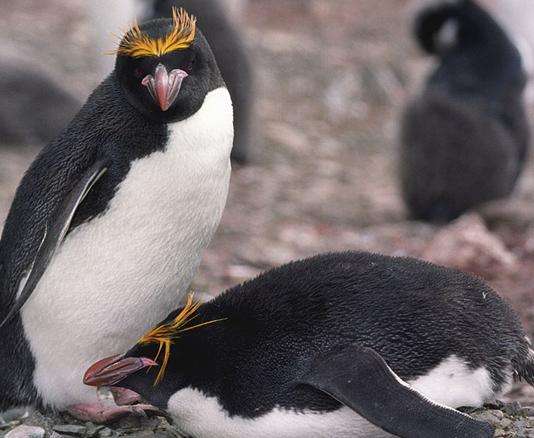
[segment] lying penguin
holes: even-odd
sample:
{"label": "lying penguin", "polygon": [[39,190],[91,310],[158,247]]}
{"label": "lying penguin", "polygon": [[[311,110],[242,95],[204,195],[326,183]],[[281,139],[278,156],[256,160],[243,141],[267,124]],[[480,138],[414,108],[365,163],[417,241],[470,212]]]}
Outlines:
{"label": "lying penguin", "polygon": [[228,6],[225,1],[217,0],[152,0],[145,3],[145,18],[169,17],[173,7],[181,6],[198,17],[200,26],[203,30],[212,48],[234,104],[235,134],[232,158],[239,163],[245,163],[249,161],[251,148],[251,127],[254,110],[254,94],[253,73],[247,50],[243,41],[244,37],[228,15],[226,10]]}
{"label": "lying penguin", "polygon": [[201,254],[217,228],[226,202],[230,175],[230,156],[233,140],[232,103],[208,43],[196,25],[196,19],[182,10],[174,10],[173,18],[155,20],[129,30],[120,43],[114,71],[95,91],[67,129],[43,150],[22,179],[5,225],[0,243],[0,311],[3,321],[0,332],[0,409],[23,404],[40,404],[60,409],[73,405],[93,403],[95,396],[81,381],[85,369],[98,358],[126,348],[163,317],[187,291],[200,262]]}
{"label": "lying penguin", "polygon": [[408,258],[395,258],[366,253],[348,252],[319,256],[285,265],[229,290],[210,302],[200,305],[190,302],[147,333],[125,354],[102,360],[89,368],[83,381],[92,386],[108,385],[126,388],[139,393],[152,404],[168,411],[184,434],[196,438],[279,437],[283,438],[320,437],[368,437],[377,432],[376,426],[401,437],[418,438],[469,438],[493,436],[491,427],[453,409],[462,406],[479,406],[506,390],[515,377],[534,383],[534,356],[516,314],[498,295],[480,280],[460,272]]}
{"label": "lying penguin", "polygon": [[525,163],[530,136],[524,101],[524,96],[527,79],[524,62],[518,49],[512,40],[493,18],[473,0],[441,1],[421,11],[416,20],[415,32],[417,40],[425,51],[439,60],[438,66],[430,75],[422,92],[407,108],[402,120],[400,170],[403,196],[409,212],[414,219],[437,222],[446,222],[456,218],[466,211],[485,202],[508,196],[514,188]]}

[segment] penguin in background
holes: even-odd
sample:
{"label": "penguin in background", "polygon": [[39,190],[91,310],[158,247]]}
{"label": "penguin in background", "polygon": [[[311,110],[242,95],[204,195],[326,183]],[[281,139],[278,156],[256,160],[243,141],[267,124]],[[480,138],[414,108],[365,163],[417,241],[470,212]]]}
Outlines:
{"label": "penguin in background", "polygon": [[233,140],[233,120],[231,99],[206,39],[197,27],[195,18],[183,10],[174,10],[172,18],[155,20],[129,29],[118,47],[115,69],[94,92],[66,130],[42,150],[21,181],[6,222],[0,243],[0,327],[0,410],[19,405],[35,404],[62,410],[72,405],[85,406],[95,402],[95,394],[81,382],[85,368],[98,358],[127,347],[168,312],[187,291],[200,262],[203,249],[208,245],[218,225],[226,202],[231,168],[230,157]]}
{"label": "penguin in background", "polygon": [[252,134],[255,92],[252,66],[248,52],[243,41],[244,37],[239,30],[235,20],[230,17],[227,11],[230,2],[222,0],[150,0],[145,8],[145,19],[170,16],[173,7],[183,7],[199,18],[199,25],[203,30],[210,44],[216,58],[223,77],[226,83],[234,104],[234,124],[235,128],[234,147],[232,153],[232,159],[238,163],[246,163],[250,158],[251,149],[253,145]]}
{"label": "penguin in background", "polygon": [[[42,145],[48,143],[61,132],[81,107],[81,103],[46,72],[36,65],[16,59],[3,58],[0,65],[0,94],[2,101],[0,105],[0,142],[3,146]],[[31,116],[27,113],[31,107]]]}
{"label": "penguin in background", "polygon": [[512,40],[493,18],[473,0],[441,1],[426,7],[418,14],[415,24],[415,35],[423,50],[437,59],[438,64],[428,77],[421,93],[407,106],[401,121],[400,179],[403,197],[412,219],[442,223],[453,220],[468,210],[485,202],[505,197],[511,194],[524,167],[530,140],[530,131],[525,109],[524,96],[527,77],[520,52]]}
{"label": "penguin in background", "polygon": [[380,428],[393,435],[409,438],[472,438],[493,437],[493,428],[455,410],[462,406],[480,406],[506,390],[515,378],[534,383],[534,356],[516,313],[481,280],[466,274],[409,258],[397,258],[361,252],[322,255],[284,265],[228,290],[213,300],[202,305],[190,301],[148,332],[128,352],[101,360],[89,368],[84,377],[85,384],[127,388],[140,394],[149,402],[169,413],[182,433],[195,438],[269,438],[347,438],[376,436]]}

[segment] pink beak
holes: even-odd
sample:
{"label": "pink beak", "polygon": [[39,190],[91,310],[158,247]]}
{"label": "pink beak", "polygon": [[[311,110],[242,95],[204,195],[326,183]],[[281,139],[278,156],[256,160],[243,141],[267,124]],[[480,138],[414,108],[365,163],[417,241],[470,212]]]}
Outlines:
{"label": "pink beak", "polygon": [[158,365],[155,361],[145,358],[130,357],[126,358],[122,355],[117,355],[100,360],[93,364],[86,372],[83,379],[84,384],[91,386],[113,386],[130,375],[142,369],[149,367]]}
{"label": "pink beak", "polygon": [[142,80],[142,84],[148,88],[150,94],[156,103],[158,104],[162,111],[167,111],[176,99],[180,91],[183,81],[188,75],[188,73],[180,69],[175,69],[168,73],[166,67],[161,63],[155,68],[154,76],[148,75]]}

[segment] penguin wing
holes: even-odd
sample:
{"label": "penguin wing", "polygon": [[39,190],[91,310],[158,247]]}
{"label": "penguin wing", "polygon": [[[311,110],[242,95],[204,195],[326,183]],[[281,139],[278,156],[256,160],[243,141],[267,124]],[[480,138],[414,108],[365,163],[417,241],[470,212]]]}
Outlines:
{"label": "penguin wing", "polygon": [[380,355],[371,349],[358,346],[353,346],[323,357],[315,362],[312,370],[302,382],[325,393],[353,410],[375,425],[396,436],[407,438],[493,438],[493,427],[487,423],[478,421],[467,415],[453,409],[433,403],[400,379],[389,367]]}
{"label": "penguin wing", "polygon": [[94,164],[84,173],[64,199],[59,205],[55,213],[46,225],[43,236],[35,257],[21,283],[16,301],[8,314],[0,324],[0,328],[4,326],[24,305],[37,285],[54,255],[66,236],[77,209],[94,185],[105,173],[107,169],[105,161],[99,161]]}

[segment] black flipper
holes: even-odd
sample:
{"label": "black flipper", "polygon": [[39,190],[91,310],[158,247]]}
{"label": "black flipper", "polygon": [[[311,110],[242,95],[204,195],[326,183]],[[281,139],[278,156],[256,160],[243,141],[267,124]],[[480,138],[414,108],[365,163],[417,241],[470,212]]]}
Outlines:
{"label": "black flipper", "polygon": [[1,329],[24,305],[37,285],[55,253],[63,241],[70,227],[73,218],[78,207],[83,201],[94,185],[107,170],[106,165],[104,161],[98,161],[83,174],[81,178],[64,200],[59,206],[52,221],[46,225],[43,237],[35,258],[23,280],[25,282],[23,287],[13,306],[5,318],[0,325]]}
{"label": "black flipper", "polygon": [[433,403],[400,379],[388,366],[381,356],[371,349],[357,346],[353,346],[317,360],[310,373],[302,382],[319,389],[353,410],[375,425],[392,434],[405,438],[492,438],[494,433],[493,427],[487,423],[475,420],[471,417],[456,410]]}

